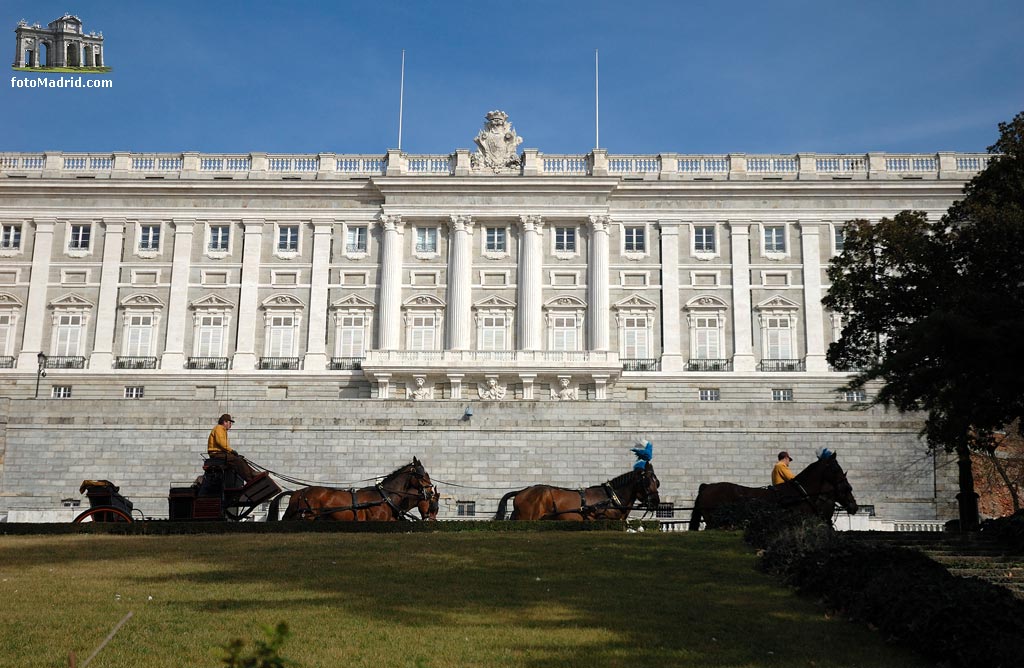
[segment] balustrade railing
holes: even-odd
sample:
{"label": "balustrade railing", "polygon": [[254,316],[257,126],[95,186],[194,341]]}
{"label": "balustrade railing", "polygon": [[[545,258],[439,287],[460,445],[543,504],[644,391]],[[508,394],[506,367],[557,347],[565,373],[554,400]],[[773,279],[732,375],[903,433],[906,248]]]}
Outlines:
{"label": "balustrade railing", "polygon": [[360,370],[362,367],[363,357],[332,357],[328,366],[329,370]]}
{"label": "balustrade railing", "polygon": [[229,369],[229,358],[225,357],[189,357],[184,368],[195,370],[225,370]]}
{"label": "balustrade railing", "polygon": [[621,359],[623,371],[639,372],[660,371],[660,360],[656,359]]}
{"label": "balustrade railing", "polygon": [[732,360],[723,358],[694,358],[687,361],[687,371],[702,372],[725,372],[732,371]]}
{"label": "balustrade railing", "polygon": [[0,356],[0,368],[15,368],[15,357],[11,356]]}
{"label": "balustrade railing", "polygon": [[396,350],[367,351],[364,367],[371,365],[444,363],[449,364],[512,364],[523,365],[538,364],[554,366],[569,363],[580,363],[613,364],[618,366],[620,362],[616,353],[593,351],[421,351]]}
{"label": "balustrade railing", "polygon": [[117,356],[114,362],[114,368],[119,369],[157,369],[157,358],[144,356]]}
{"label": "balustrade railing", "polygon": [[801,359],[765,359],[760,361],[759,366],[759,371],[766,372],[800,372],[805,371],[805,362]]}
{"label": "balustrade railing", "polygon": [[257,368],[260,370],[299,370],[301,367],[299,357],[260,357]]}
{"label": "balustrade railing", "polygon": [[45,363],[45,368],[50,369],[84,369],[86,358],[82,356],[47,356]]}
{"label": "balustrade railing", "polygon": [[[587,154],[547,154],[531,150],[523,153],[523,174],[549,176],[588,176],[594,174],[622,177],[639,176],[687,180],[764,178],[807,179],[832,177],[858,179],[897,178],[968,179],[988,165],[993,155],[945,153],[921,154],[798,154],[754,155],[736,154],[698,155],[667,153],[651,155],[608,155],[598,151]],[[111,176],[117,178],[144,178],[148,175],[174,175],[185,177],[216,174],[257,178],[285,178],[297,174],[317,174],[319,178],[344,178],[384,175],[389,167],[387,155],[301,154],[265,154],[135,153],[83,154],[52,152],[42,153],[0,153],[0,173],[31,177]],[[394,173],[422,176],[441,176],[459,174],[491,174],[490,170],[473,170],[462,152],[443,155],[402,154],[398,164],[391,165]]]}

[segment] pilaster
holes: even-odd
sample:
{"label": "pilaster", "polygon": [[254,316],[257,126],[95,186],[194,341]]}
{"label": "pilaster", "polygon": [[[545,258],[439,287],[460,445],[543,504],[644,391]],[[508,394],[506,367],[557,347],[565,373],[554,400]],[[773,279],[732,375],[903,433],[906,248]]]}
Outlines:
{"label": "pilaster", "polygon": [[403,252],[403,222],[400,216],[388,215],[381,215],[380,220],[383,230],[382,253],[380,320],[378,348],[382,350],[398,350],[400,342],[401,322],[401,304]]}
{"label": "pilaster", "polygon": [[540,216],[528,216],[520,216],[522,230],[519,267],[518,304],[518,319],[519,326],[518,347],[522,350],[542,350],[542,302],[541,269],[543,261],[542,232],[544,221]]}
{"label": "pilaster", "polygon": [[446,318],[447,350],[468,350],[470,346],[470,339],[472,316],[471,274],[472,270],[472,235],[473,219],[468,216],[451,216],[449,223],[451,237],[448,278],[448,306]]}
{"label": "pilaster", "polygon": [[821,223],[814,221],[799,221],[803,262],[803,272],[806,355],[805,363],[807,372],[822,373],[828,370],[825,353],[821,279],[820,236]]}
{"label": "pilaster", "polygon": [[752,313],[751,309],[749,232],[750,221],[742,220],[728,221],[730,232],[732,267],[732,308],[733,330],[733,367],[735,372],[748,373],[754,372],[756,367],[753,351]]}
{"label": "pilaster", "polygon": [[166,321],[167,325],[164,350],[161,361],[161,368],[165,370],[180,370],[185,366],[184,338],[187,320],[188,298],[188,286],[191,263],[191,252],[195,221],[191,219],[174,219],[168,224],[173,231],[174,240],[168,308]]}
{"label": "pilaster", "polygon": [[665,372],[678,372],[683,370],[683,361],[681,347],[679,276],[679,229],[680,221],[672,220],[660,220],[659,224],[661,241],[662,329],[662,350],[661,369]]}
{"label": "pilaster", "polygon": [[232,364],[232,369],[244,371],[256,369],[255,335],[257,326],[258,306],[258,284],[264,221],[260,219],[243,219],[244,237],[242,255],[241,284],[239,295],[237,339]]}
{"label": "pilaster", "polygon": [[588,277],[589,342],[591,350],[605,352],[609,349],[610,308],[609,301],[609,217],[604,215],[590,215],[589,220],[591,233],[589,258]]}
{"label": "pilaster", "polygon": [[104,219],[104,242],[99,292],[93,349],[89,359],[89,369],[107,370],[113,367],[113,356],[112,351],[117,305],[118,286],[124,235],[126,223],[122,218]]}
{"label": "pilaster", "polygon": [[310,371],[322,371],[327,368],[326,337],[329,278],[330,250],[333,228],[333,220],[314,220],[310,294],[309,298],[308,331],[303,369]]}
{"label": "pilaster", "polygon": [[54,232],[56,221],[52,219],[34,219],[35,235],[33,243],[33,254],[21,350],[16,368],[23,371],[36,371],[38,365],[37,358],[38,352],[44,352],[42,337],[43,325],[45,317]]}

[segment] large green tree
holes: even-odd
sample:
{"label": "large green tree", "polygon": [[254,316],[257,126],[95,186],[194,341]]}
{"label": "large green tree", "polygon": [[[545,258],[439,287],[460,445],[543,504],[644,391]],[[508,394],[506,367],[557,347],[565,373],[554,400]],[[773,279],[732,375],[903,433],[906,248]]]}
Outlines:
{"label": "large green tree", "polygon": [[905,211],[874,225],[860,219],[846,224],[844,250],[827,269],[832,286],[823,304],[843,318],[842,338],[829,347],[828,358],[833,366],[857,372],[848,385],[855,390],[873,381],[882,383],[874,402],[927,414],[923,434],[930,446],[958,453],[961,526],[966,529],[977,527],[978,515],[970,460],[970,449],[992,447],[994,432],[1024,416],[1024,116],[1021,112],[1010,123],[1000,123],[1000,139],[990,148],[990,164],[965,187],[963,199],[956,202],[940,220],[930,222],[922,212]]}

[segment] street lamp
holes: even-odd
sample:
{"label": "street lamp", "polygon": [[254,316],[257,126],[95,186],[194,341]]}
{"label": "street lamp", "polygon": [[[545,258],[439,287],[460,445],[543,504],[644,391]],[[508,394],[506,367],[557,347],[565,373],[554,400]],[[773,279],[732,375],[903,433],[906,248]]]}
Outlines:
{"label": "street lamp", "polygon": [[40,351],[37,355],[37,361],[38,365],[37,372],[37,376],[34,399],[38,399],[40,380],[41,378],[46,376],[45,367],[46,367],[47,355]]}

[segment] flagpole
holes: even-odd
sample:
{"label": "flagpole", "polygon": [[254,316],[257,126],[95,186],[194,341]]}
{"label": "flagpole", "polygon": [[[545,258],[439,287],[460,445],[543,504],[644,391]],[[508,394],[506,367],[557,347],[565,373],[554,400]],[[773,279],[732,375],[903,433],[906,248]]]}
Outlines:
{"label": "flagpole", "polygon": [[599,72],[598,49],[595,49],[595,149],[600,147],[599,134]]}
{"label": "flagpole", "polygon": [[404,98],[404,75],[405,55],[405,51],[403,48],[402,53],[401,68],[400,91],[399,123],[398,132],[398,150],[401,151],[402,139],[402,127]]}

